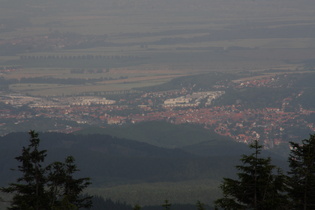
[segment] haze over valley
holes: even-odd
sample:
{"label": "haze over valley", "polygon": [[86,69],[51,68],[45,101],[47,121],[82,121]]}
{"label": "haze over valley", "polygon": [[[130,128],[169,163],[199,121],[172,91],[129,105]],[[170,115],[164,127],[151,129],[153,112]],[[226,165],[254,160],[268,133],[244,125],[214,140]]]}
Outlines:
{"label": "haze over valley", "polygon": [[239,156],[248,151],[247,145],[257,139],[264,147],[264,151],[285,169],[289,166],[285,160],[290,150],[289,141],[298,142],[315,132],[315,2],[307,0],[296,1],[290,0],[157,0],[62,0],[24,0],[0,0],[0,136],[2,156],[0,164],[1,186],[12,180],[9,169],[12,165],[23,140],[30,129],[38,131],[45,147],[53,153],[50,159],[57,159],[69,152],[75,156],[84,176],[91,176],[93,184],[87,192],[131,204],[158,205],[166,199],[182,204],[193,204],[199,200],[211,207],[212,201],[219,197],[219,180],[236,172],[233,168]]}

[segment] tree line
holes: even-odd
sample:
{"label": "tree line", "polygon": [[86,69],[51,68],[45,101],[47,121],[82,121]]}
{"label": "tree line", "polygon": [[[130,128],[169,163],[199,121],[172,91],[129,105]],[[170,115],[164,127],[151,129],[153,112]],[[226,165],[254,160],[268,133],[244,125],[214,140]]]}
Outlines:
{"label": "tree line", "polygon": [[289,171],[285,175],[280,168],[270,163],[272,158],[263,158],[261,155],[262,146],[256,141],[249,147],[255,151],[249,155],[243,155],[241,159],[242,165],[235,166],[240,173],[237,173],[238,179],[224,178],[220,187],[223,193],[223,197],[215,201],[216,209],[249,209],[262,210],[271,209],[275,210],[300,209],[306,210],[315,209],[315,135],[310,135],[310,139],[304,139],[301,144],[290,142],[291,151],[288,158],[289,166]]}
{"label": "tree line", "polygon": [[0,188],[2,192],[14,194],[8,209],[13,210],[23,209],[24,210],[40,210],[75,209],[92,207],[91,196],[83,196],[82,193],[85,188],[91,184],[90,178],[75,178],[73,174],[79,170],[75,164],[75,159],[71,156],[66,157],[64,162],[56,161],[45,166],[44,163],[48,151],[39,149],[40,140],[37,133],[34,131],[30,131],[29,145],[22,148],[22,154],[14,158],[20,163],[17,170],[22,174],[16,181],[15,183],[10,183],[8,187],[4,187]]}

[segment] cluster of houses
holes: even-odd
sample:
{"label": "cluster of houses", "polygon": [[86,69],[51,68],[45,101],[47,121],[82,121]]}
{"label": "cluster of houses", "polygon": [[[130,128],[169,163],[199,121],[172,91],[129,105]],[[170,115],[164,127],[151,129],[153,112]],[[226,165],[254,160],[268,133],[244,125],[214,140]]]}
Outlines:
{"label": "cluster of houses", "polygon": [[[301,108],[300,110],[293,112],[286,111],[284,106],[290,98],[283,99],[283,107],[269,107],[257,109],[246,109],[240,104],[221,106],[213,106],[213,102],[224,95],[226,91],[220,90],[214,91],[192,92],[185,89],[169,91],[153,92],[145,93],[137,97],[126,99],[114,100],[96,96],[61,97],[59,98],[44,98],[20,95],[18,94],[0,94],[0,104],[6,104],[5,108],[0,109],[0,136],[1,134],[1,128],[5,127],[7,122],[13,122],[17,124],[24,121],[36,121],[37,117],[70,121],[77,123],[79,126],[83,124],[94,124],[103,126],[112,125],[119,125],[127,123],[135,123],[147,121],[162,120],[175,124],[188,123],[199,124],[214,131],[223,136],[227,136],[237,141],[247,143],[257,138],[270,147],[279,144],[284,141],[289,141],[301,137],[290,135],[288,131],[296,129],[308,129],[309,132],[315,132],[315,127],[314,123],[308,122],[305,117],[315,113],[315,112]],[[240,87],[254,85],[267,86],[272,84],[277,79],[267,78],[261,78],[263,79],[236,83],[236,87]],[[62,132],[70,131],[80,129],[65,124],[64,129],[58,130]],[[25,110],[23,107],[29,107]]]}
{"label": "cluster of houses", "polygon": [[166,99],[164,102],[163,106],[166,107],[197,107],[206,99],[205,106],[210,106],[212,101],[218,98],[224,94],[226,92],[224,91],[206,91],[204,92],[194,92],[191,94],[174,98]]}

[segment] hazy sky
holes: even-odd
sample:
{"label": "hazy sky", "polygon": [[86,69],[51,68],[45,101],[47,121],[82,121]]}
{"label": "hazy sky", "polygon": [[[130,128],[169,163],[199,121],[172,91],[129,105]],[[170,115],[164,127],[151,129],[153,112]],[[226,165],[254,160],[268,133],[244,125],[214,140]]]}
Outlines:
{"label": "hazy sky", "polygon": [[[278,17],[287,18],[301,18],[314,17],[315,5],[315,1],[309,0],[222,0],[135,0],[72,0],[56,0],[52,1],[44,0],[0,0],[2,13],[2,18],[13,16],[35,16],[39,15],[52,16],[61,14],[70,16],[77,15],[88,16],[103,15],[114,15],[122,17],[127,16],[131,17],[139,15],[144,15],[150,19],[150,15],[164,17],[170,18],[188,17],[200,19],[209,18],[231,18],[247,20],[259,18],[269,19]],[[7,14],[5,12],[6,8],[17,8],[19,12]]]}

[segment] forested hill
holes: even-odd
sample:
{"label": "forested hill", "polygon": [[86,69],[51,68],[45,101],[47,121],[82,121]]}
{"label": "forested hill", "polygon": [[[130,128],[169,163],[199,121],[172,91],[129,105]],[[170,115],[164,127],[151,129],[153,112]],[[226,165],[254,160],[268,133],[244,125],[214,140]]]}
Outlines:
{"label": "forested hill", "polygon": [[[210,158],[202,158],[179,149],[167,149],[154,146],[148,144],[125,139],[117,138],[106,135],[93,134],[91,135],[75,135],[56,133],[40,133],[40,137],[41,141],[40,145],[41,149],[48,149],[47,161],[63,160],[66,156],[71,155],[75,157],[83,175],[92,177],[94,184],[102,184],[116,180],[123,181],[130,180],[135,181],[139,180],[154,181],[199,178],[203,176],[211,176],[211,171],[215,168],[220,171],[225,169],[219,163],[223,161],[231,161],[220,157]],[[22,146],[28,144],[28,133],[12,133],[0,138],[0,169],[2,185],[11,180],[14,173],[10,169],[16,167],[17,161],[13,158],[20,155]],[[189,172],[193,167],[194,173]],[[234,163],[226,163],[231,165]]]}
{"label": "forested hill", "polygon": [[[121,183],[149,182],[168,181],[177,181],[203,179],[214,179],[219,180],[223,177],[235,173],[234,165],[238,163],[240,155],[246,152],[246,145],[233,143],[229,141],[222,141],[227,145],[222,144],[218,144],[213,140],[208,142],[200,143],[184,149],[170,149],[153,146],[146,143],[99,134],[79,135],[55,133],[40,133],[39,137],[41,141],[40,145],[41,149],[47,149],[47,162],[58,161],[63,160],[66,156],[71,155],[75,157],[78,166],[80,170],[79,175],[91,177],[93,182],[94,186],[103,186],[108,184],[113,185]],[[22,147],[28,143],[28,133],[12,133],[0,138],[0,162],[1,186],[15,180],[17,176],[16,172],[9,170],[18,164],[14,157],[20,155]],[[209,151],[209,155],[205,156],[206,151]]]}

